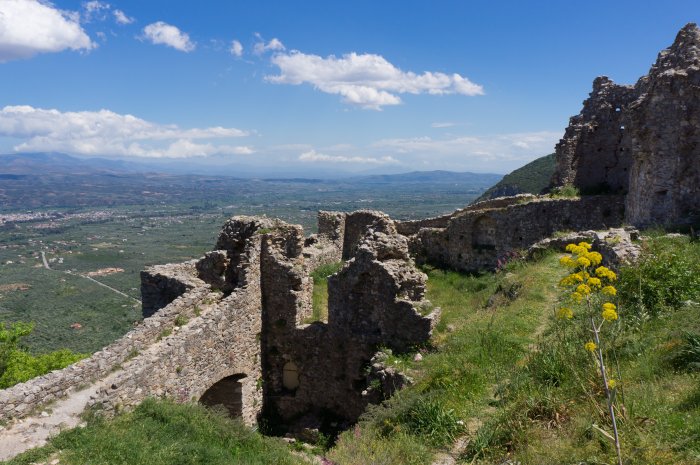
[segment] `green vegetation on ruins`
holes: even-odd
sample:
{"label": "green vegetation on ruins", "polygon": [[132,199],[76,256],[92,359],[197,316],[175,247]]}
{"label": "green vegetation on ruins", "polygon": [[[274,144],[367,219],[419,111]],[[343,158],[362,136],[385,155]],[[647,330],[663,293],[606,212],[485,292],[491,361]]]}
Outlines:
{"label": "green vegetation on ruins", "polygon": [[328,278],[340,270],[343,266],[343,262],[337,262],[320,266],[311,272],[311,276],[313,280],[312,310],[312,314],[306,323],[318,321],[328,321]]}
{"label": "green vegetation on ruins", "polygon": [[[393,464],[428,465],[462,438],[465,446],[453,453],[459,464],[499,464],[505,461],[542,464],[583,463],[613,463],[616,459],[603,393],[596,368],[571,322],[557,317],[557,312],[565,303],[559,283],[566,273],[559,264],[560,254],[550,253],[535,262],[513,261],[496,274],[468,275],[426,267],[429,300],[444,310],[430,347],[421,348],[422,360],[415,361],[413,355],[389,356],[389,363],[413,377],[415,383],[382,405],[370,407],[355,427],[343,433],[325,455],[337,465]],[[700,461],[700,266],[700,243],[690,241],[687,236],[667,236],[657,232],[642,240],[643,255],[639,266],[621,269],[616,282],[619,322],[604,341],[611,356],[609,368],[617,381],[617,409],[623,456],[628,464],[691,465]],[[216,463],[220,456],[232,463],[300,463],[300,456],[291,457],[275,439],[265,439],[197,406],[149,401],[137,410],[109,422],[91,418],[87,428],[62,433],[46,447],[23,454],[10,464],[30,463],[57,455],[63,463],[163,463],[181,456],[187,458],[177,463]],[[265,444],[265,451],[241,444]],[[320,278],[333,270],[319,271]]]}

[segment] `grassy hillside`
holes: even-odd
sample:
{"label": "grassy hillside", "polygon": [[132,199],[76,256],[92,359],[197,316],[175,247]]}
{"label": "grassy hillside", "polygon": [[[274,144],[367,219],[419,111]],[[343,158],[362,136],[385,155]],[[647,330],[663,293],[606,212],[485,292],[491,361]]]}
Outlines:
{"label": "grassy hillside", "polygon": [[549,186],[550,180],[555,168],[555,154],[549,154],[531,162],[503,177],[503,179],[483,193],[476,201],[480,201],[503,196],[509,196],[524,193],[540,194],[544,188]]}
{"label": "grassy hillside", "polygon": [[[585,328],[586,319],[576,311],[571,319],[556,317],[561,306],[570,304],[558,282],[568,271],[559,264],[559,254],[552,253],[535,262],[514,261],[499,273],[475,276],[428,268],[428,298],[444,312],[430,345],[419,349],[423,359],[387,353],[387,363],[409,374],[416,382],[386,403],[369,409],[355,428],[345,432],[325,455],[335,465],[431,465],[439,454],[450,453],[459,464],[607,464],[616,462],[609,419],[595,361],[583,346],[591,336]],[[700,242],[657,234],[643,241],[643,258],[637,266],[620,270],[616,284],[619,319],[608,325],[605,342],[610,376],[617,380],[615,404],[625,464],[689,465],[700,463],[700,253]],[[57,454],[62,463],[257,463],[302,463],[276,442],[261,437],[198,407],[149,402],[134,412],[107,423],[92,418],[86,429],[63,433],[43,449],[26,454],[10,463],[29,463]]]}

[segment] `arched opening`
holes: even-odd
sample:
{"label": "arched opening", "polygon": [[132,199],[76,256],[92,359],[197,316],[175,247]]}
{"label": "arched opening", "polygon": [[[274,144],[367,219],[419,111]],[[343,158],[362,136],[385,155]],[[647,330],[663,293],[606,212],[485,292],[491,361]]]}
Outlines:
{"label": "arched opening", "polygon": [[284,388],[291,391],[296,390],[299,386],[299,372],[298,368],[296,364],[292,362],[287,362],[283,368],[283,377],[282,379]]}
{"label": "arched opening", "polygon": [[242,416],[242,410],[243,406],[242,397],[242,385],[241,380],[247,376],[239,373],[222,379],[213,385],[201,396],[200,401],[203,405],[210,407],[219,406],[223,406],[228,412],[231,417],[238,417]]}
{"label": "arched opening", "polygon": [[496,223],[493,218],[486,216],[482,216],[474,222],[472,233],[472,247],[476,250],[494,250],[496,246],[495,238],[496,234]]}

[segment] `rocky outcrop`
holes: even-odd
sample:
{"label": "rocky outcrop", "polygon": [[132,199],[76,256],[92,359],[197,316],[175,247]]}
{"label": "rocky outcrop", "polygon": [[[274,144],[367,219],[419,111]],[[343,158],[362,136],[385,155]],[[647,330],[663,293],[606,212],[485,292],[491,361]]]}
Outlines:
{"label": "rocky outcrop", "polygon": [[680,31],[671,47],[661,52],[648,75],[643,77],[633,86],[623,86],[614,83],[606,77],[595,78],[590,96],[584,103],[581,113],[572,118],[563,138],[556,147],[556,169],[552,181],[553,187],[571,183],[585,193],[606,191],[626,194],[626,222],[641,226],[656,224],[689,224],[700,222],[700,29],[694,24],[688,24]]}

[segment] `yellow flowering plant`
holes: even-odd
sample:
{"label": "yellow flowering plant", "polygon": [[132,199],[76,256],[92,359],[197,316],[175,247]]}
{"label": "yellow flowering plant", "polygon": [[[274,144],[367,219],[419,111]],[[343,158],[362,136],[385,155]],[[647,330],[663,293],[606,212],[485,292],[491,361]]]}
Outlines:
{"label": "yellow flowering plant", "polygon": [[602,264],[603,257],[599,252],[591,251],[592,245],[586,242],[581,242],[577,244],[567,244],[566,251],[570,253],[560,259],[560,264],[571,269],[571,273],[562,279],[558,285],[567,291],[569,301],[575,306],[580,306],[578,311],[565,306],[557,310],[556,315],[560,320],[572,320],[576,314],[577,319],[590,327],[593,338],[584,344],[583,348],[594,356],[606,396],[608,411],[610,416],[614,434],[614,438],[619,465],[623,465],[614,405],[619,381],[608,377],[605,365],[601,341],[601,337],[605,327],[615,324],[619,318],[617,306],[610,300],[616,296],[617,291],[613,284],[617,279],[616,273]]}

